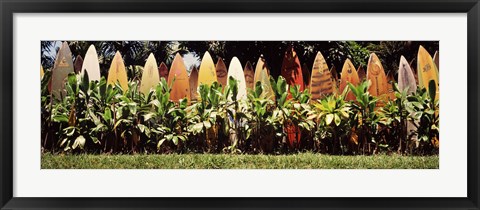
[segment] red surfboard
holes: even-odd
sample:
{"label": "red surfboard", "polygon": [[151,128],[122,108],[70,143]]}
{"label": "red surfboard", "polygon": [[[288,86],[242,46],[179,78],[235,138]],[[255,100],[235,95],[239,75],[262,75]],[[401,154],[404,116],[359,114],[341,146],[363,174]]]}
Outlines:
{"label": "red surfboard", "polygon": [[[297,85],[300,86],[300,91],[304,91],[304,84],[302,70],[300,62],[296,53],[292,46],[289,46],[286,51],[282,63],[281,74],[285,79],[288,85],[291,86]],[[300,144],[301,137],[301,133],[299,127],[294,125],[295,124],[285,125],[285,128],[287,135],[288,142],[290,147],[294,148],[298,148]],[[291,99],[291,93],[286,97]]]}

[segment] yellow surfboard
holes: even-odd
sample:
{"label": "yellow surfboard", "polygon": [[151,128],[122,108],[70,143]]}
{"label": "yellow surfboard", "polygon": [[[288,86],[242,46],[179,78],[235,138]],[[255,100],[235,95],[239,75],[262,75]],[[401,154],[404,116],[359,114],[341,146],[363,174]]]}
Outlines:
{"label": "yellow surfboard", "polygon": [[217,78],[215,65],[212,58],[208,52],[207,50],[204,55],[202,59],[199,71],[198,80],[197,85],[199,86],[202,84],[210,85],[217,81]]}
{"label": "yellow surfboard", "polygon": [[379,97],[379,101],[377,103],[377,107],[379,107],[383,106],[386,101],[388,100],[388,86],[389,86],[385,72],[380,60],[379,59],[375,53],[371,53],[367,67],[367,72],[366,74],[367,80],[370,80],[371,84],[368,90],[371,95],[374,96]]}
{"label": "yellow surfboard", "polygon": [[322,54],[319,51],[316,56],[313,64],[311,76],[310,87],[311,101],[315,101],[322,98],[326,96],[334,93],[334,88],[333,79],[331,73],[325,60]]}
{"label": "yellow surfboard", "polygon": [[40,69],[40,75],[42,79],[44,75],[44,71],[42,65]]}
{"label": "yellow surfboard", "polygon": [[270,79],[269,71],[267,66],[263,57],[261,56],[257,62],[257,64],[255,70],[254,81],[254,85],[258,82],[260,82],[262,86],[263,90],[261,97],[265,99],[275,100],[275,95],[271,86]]}
{"label": "yellow surfboard", "polygon": [[158,67],[155,59],[153,53],[150,53],[144,66],[142,77],[140,85],[140,92],[141,92],[146,95],[150,92],[150,90],[155,88],[158,84],[159,82]]}
{"label": "yellow surfboard", "polygon": [[194,66],[191,71],[189,77],[189,81],[190,93],[191,97],[190,97],[192,101],[196,101],[198,97],[197,89],[198,85],[198,71],[196,67]]}
{"label": "yellow surfboard", "polygon": [[[339,93],[343,93],[344,89],[348,86],[348,82],[355,86],[358,86],[360,82],[359,76],[352,62],[347,58],[347,59],[344,63],[343,67],[342,67],[340,83],[339,88]],[[351,101],[356,99],[355,95],[354,95],[351,90],[347,95],[345,99]]]}
{"label": "yellow surfboard", "polygon": [[88,73],[89,81],[96,81],[100,80],[100,69],[97,52],[93,44],[88,48],[88,49],[85,55],[85,59],[83,60],[83,64],[80,71],[80,75],[82,75],[82,78],[86,71]]}
{"label": "yellow surfboard", "polygon": [[126,70],[124,62],[121,55],[119,51],[117,51],[111,63],[108,74],[107,80],[107,84],[114,86],[117,82],[122,87],[123,91],[129,90],[128,89],[128,82]]}
{"label": "yellow surfboard", "polygon": [[216,69],[217,81],[222,85],[222,89],[223,87],[224,89],[227,84],[227,79],[228,81],[227,74],[228,76],[227,68],[222,58],[219,58],[217,63],[216,65]]}
{"label": "yellow surfboard", "polygon": [[244,72],[246,84],[247,89],[251,89],[250,90],[254,88],[254,77],[255,73],[253,67],[249,61],[248,60],[245,66],[244,71]]}
{"label": "yellow surfboard", "polygon": [[423,46],[420,46],[419,49],[417,59],[417,70],[419,83],[419,87],[422,88],[426,88],[428,92],[429,86],[429,81],[431,80],[435,81],[437,89],[436,94],[436,99],[440,98],[439,97],[439,75],[438,70],[436,66],[433,61],[432,57],[430,55]]}
{"label": "yellow surfboard", "polygon": [[169,72],[168,79],[168,83],[171,88],[170,96],[170,100],[177,102],[182,99],[187,98],[188,101],[190,101],[190,87],[188,74],[185,67],[183,59],[179,53],[177,53],[173,61]]}
{"label": "yellow surfboard", "polygon": [[68,45],[67,42],[63,42],[57,54],[52,72],[51,87],[51,92],[57,99],[66,94],[65,85],[67,78],[68,74],[74,72],[73,63],[73,59],[72,54]]}

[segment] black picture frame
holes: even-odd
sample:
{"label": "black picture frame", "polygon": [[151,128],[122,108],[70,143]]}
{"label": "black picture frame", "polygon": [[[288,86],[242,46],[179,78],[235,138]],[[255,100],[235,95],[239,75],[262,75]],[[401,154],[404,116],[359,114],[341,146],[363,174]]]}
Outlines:
{"label": "black picture frame", "polygon": [[[0,169],[0,206],[4,209],[65,209],[69,208],[90,209],[233,209],[375,209],[391,208],[396,209],[479,209],[479,153],[480,149],[478,144],[480,128],[479,123],[479,65],[479,18],[480,8],[478,0],[386,0],[382,1],[374,0],[303,0],[299,1],[291,0],[234,0],[230,1],[218,0],[106,0],[94,1],[90,0],[0,0],[1,20],[0,93],[1,104],[0,149],[1,160]],[[206,12],[221,13],[255,13],[259,12],[272,13],[282,12],[307,13],[420,13],[467,13],[468,23],[468,146],[468,196],[464,198],[274,198],[270,197],[262,198],[22,198],[13,197],[13,120],[13,112],[15,108],[13,102],[13,14],[18,13],[87,13],[201,13]]]}

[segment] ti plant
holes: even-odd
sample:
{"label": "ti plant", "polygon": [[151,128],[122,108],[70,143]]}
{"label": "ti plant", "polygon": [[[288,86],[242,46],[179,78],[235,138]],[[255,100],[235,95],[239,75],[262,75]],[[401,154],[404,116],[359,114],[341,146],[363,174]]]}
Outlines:
{"label": "ti plant", "polygon": [[332,95],[328,96],[319,100],[313,104],[314,110],[313,114],[310,114],[309,119],[314,119],[317,125],[317,130],[316,134],[318,135],[316,139],[326,139],[326,151],[332,154],[343,154],[347,149],[345,140],[348,135],[350,128],[349,120],[352,113],[352,108],[350,104],[344,100],[347,90],[346,88],[345,91],[339,97]]}
{"label": "ti plant", "polygon": [[[362,153],[375,153],[380,145],[380,138],[379,126],[381,118],[381,113],[377,110],[376,103],[379,99],[369,94],[368,89],[370,85],[370,81],[368,80],[361,83],[356,87],[350,83],[348,83],[348,87],[356,97],[356,101],[352,105],[352,106],[356,113],[354,120],[351,121],[355,130],[359,132],[358,136],[361,141],[359,143],[358,148],[362,147]],[[370,145],[372,142],[375,146],[375,150],[372,152]]]}
{"label": "ti plant", "polygon": [[387,102],[382,111],[383,112],[383,116],[380,122],[385,125],[388,129],[386,140],[388,146],[392,146],[393,144],[397,144],[397,153],[403,154],[406,147],[405,145],[411,141],[408,141],[411,137],[408,130],[410,122],[409,117],[409,113],[407,110],[407,106],[409,106],[407,99],[408,93],[408,87],[403,90],[399,90],[398,85],[396,84],[394,85],[395,95],[395,100]]}
{"label": "ti plant", "polygon": [[240,100],[237,98],[238,94],[238,81],[232,77],[228,77],[228,84],[225,90],[226,104],[226,108],[225,108],[227,115],[224,122],[225,128],[224,133],[228,134],[230,140],[229,144],[225,149],[233,153],[240,153],[243,148],[245,147],[246,141],[248,138],[251,130],[247,121],[248,120],[246,115],[247,109],[247,105],[245,100]]}
{"label": "ti plant", "polygon": [[432,79],[429,83],[429,88],[428,92],[425,88],[421,89],[417,89],[416,93],[412,95],[407,97],[409,105],[407,109],[414,121],[415,126],[418,139],[419,147],[420,152],[427,153],[433,151],[438,150],[439,144],[439,101],[435,100],[436,92],[436,87],[435,83]]}
{"label": "ti plant", "polygon": [[216,81],[211,85],[201,84],[198,89],[200,101],[193,105],[188,108],[189,118],[191,123],[188,130],[197,137],[197,150],[202,150],[203,148],[207,148],[207,151],[218,151],[218,130],[217,117],[221,114],[220,107],[223,98],[222,93],[222,87]]}
{"label": "ti plant", "polygon": [[68,112],[57,112],[52,120],[66,124],[69,126],[63,129],[62,138],[59,147],[63,148],[65,152],[69,150],[78,151],[85,150],[86,145],[101,144],[93,134],[90,128],[94,127],[94,123],[92,119],[89,115],[89,111],[91,108],[91,103],[90,99],[93,90],[96,85],[96,82],[89,83],[88,73],[85,72],[84,76],[78,81],[76,75],[72,73],[68,75],[68,81],[66,85],[66,97],[58,104],[57,108],[62,107],[63,110]]}
{"label": "ti plant", "polygon": [[251,130],[246,131],[252,135],[246,134],[250,137],[249,142],[252,146],[252,152],[257,153],[269,153],[273,152],[273,142],[276,124],[273,115],[274,103],[271,99],[266,98],[262,95],[263,89],[261,82],[256,82],[255,86],[253,90],[249,91],[248,96],[249,101],[248,106],[248,111],[246,112],[246,116],[248,120],[249,127]]}
{"label": "ti plant", "polygon": [[116,95],[121,91],[121,87],[119,85],[117,86],[108,85],[104,77],[102,77],[99,82],[98,86],[96,86],[93,92],[92,98],[93,104],[92,103],[93,109],[89,110],[89,114],[95,123],[96,127],[92,129],[93,133],[96,133],[103,147],[103,152],[112,152],[113,146],[118,138],[117,134],[117,130],[115,126],[117,119],[115,114]]}
{"label": "ti plant", "polygon": [[119,130],[120,136],[123,141],[119,142],[119,138],[115,141],[114,150],[117,150],[121,148],[129,148],[126,152],[137,153],[137,147],[141,142],[142,133],[147,139],[150,138],[150,128],[143,123],[142,118],[143,113],[152,109],[152,106],[148,103],[151,99],[153,95],[153,91],[150,91],[148,95],[145,96],[138,91],[138,83],[133,81],[128,84],[128,89],[122,94],[116,94],[116,100],[118,101],[115,114],[117,119],[114,128]]}
{"label": "ti plant", "polygon": [[174,147],[181,148],[178,146],[187,141],[189,135],[186,124],[186,116],[187,114],[185,110],[187,106],[188,102],[186,98],[180,100],[178,104],[170,100],[170,91],[171,89],[163,77],[155,90],[155,99],[150,102],[154,108],[143,115],[145,122],[149,122],[152,126],[151,132],[156,135],[156,147],[159,152],[165,146],[167,153],[169,148]]}

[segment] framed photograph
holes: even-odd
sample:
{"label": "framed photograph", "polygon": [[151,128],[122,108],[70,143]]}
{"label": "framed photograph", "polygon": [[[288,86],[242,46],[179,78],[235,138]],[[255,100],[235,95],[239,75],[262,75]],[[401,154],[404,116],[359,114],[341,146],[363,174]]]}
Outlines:
{"label": "framed photograph", "polygon": [[0,209],[118,209],[274,209],[369,209],[373,208],[412,209],[479,209],[478,159],[479,31],[479,0],[386,1],[293,1],[289,0],[237,1],[200,0],[170,1],[160,0],[154,1],[5,1],[1,0],[1,82]]}

